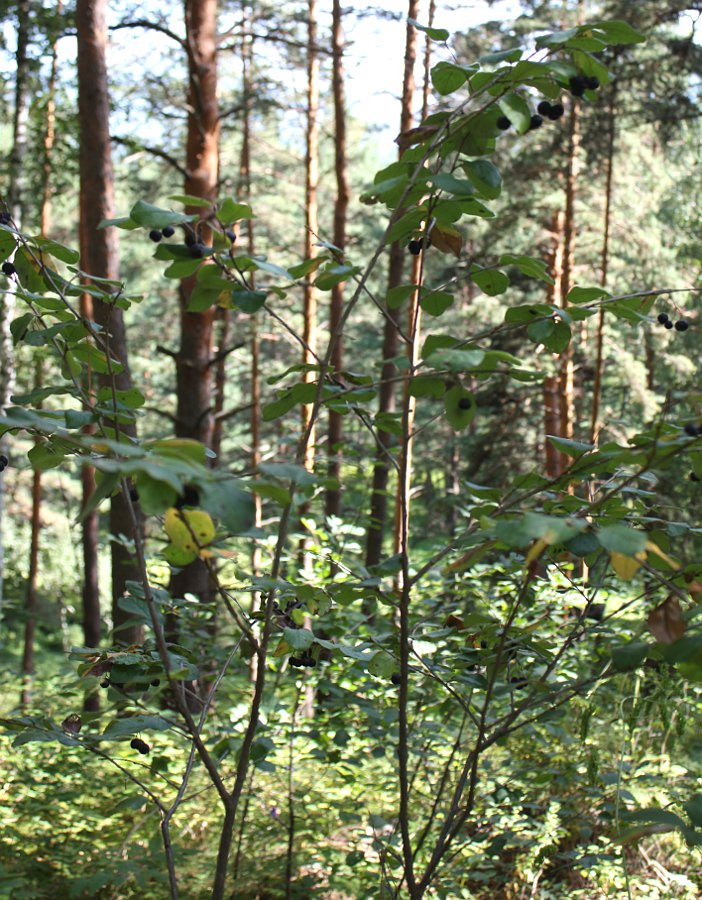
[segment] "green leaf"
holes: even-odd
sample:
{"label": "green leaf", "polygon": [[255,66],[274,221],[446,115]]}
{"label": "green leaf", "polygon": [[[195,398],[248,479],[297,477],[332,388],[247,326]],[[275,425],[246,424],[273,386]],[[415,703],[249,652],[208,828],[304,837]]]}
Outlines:
{"label": "green leaf", "polygon": [[566,302],[574,304],[591,303],[601,298],[609,296],[608,292],[602,288],[594,287],[589,288],[576,286],[569,291]]}
{"label": "green leaf", "polygon": [[[461,196],[470,195],[474,194],[474,188],[471,182],[463,179],[460,179],[449,173],[444,172],[440,172],[427,178],[427,182],[437,188],[448,193]],[[426,216],[425,212],[422,217]]]}
{"label": "green leaf", "polygon": [[126,736],[133,735],[138,732],[150,730],[151,731],[163,731],[168,730],[173,726],[170,722],[160,716],[148,715],[136,715],[134,716],[126,716],[115,719],[110,722],[104,730],[101,737],[105,739],[120,738]]}
{"label": "green leaf", "polygon": [[444,395],[446,391],[446,384],[442,378],[423,375],[413,377],[409,384],[409,391],[410,395],[418,398],[427,397],[434,399],[441,399]]}
{"label": "green leaf", "polygon": [[500,196],[502,184],[502,178],[500,172],[493,163],[485,159],[478,159],[464,163],[462,167],[467,176],[479,194],[488,199],[494,199]]}
{"label": "green leaf", "polygon": [[548,440],[555,448],[571,457],[575,457],[591,451],[595,449],[595,445],[574,440],[553,436],[549,436]]}
{"label": "green leaf", "polygon": [[444,398],[445,410],[447,419],[454,431],[460,431],[465,429],[474,419],[477,409],[476,402],[473,394],[459,385],[456,385],[447,391]]}
{"label": "green leaf", "polygon": [[260,291],[242,290],[238,289],[230,291],[229,298],[231,305],[239,309],[248,314],[254,314],[265,304],[267,297],[267,291]]}
{"label": "green leaf", "polygon": [[203,198],[188,194],[176,194],[168,196],[168,199],[182,204],[188,206],[202,208],[208,208],[212,207],[212,202]]}
{"label": "green leaf", "polygon": [[164,276],[169,278],[180,279],[186,278],[195,273],[203,263],[202,259],[189,258],[176,260],[164,270]]}
{"label": "green leaf", "polygon": [[303,628],[297,629],[286,627],[283,632],[283,637],[291,648],[296,651],[303,651],[309,649],[314,642],[314,633],[308,629]]}
{"label": "green leaf", "polygon": [[398,663],[390,654],[383,650],[378,650],[373,655],[368,663],[367,668],[368,673],[374,676],[386,679],[390,677],[398,668]]}
{"label": "green leaf", "polygon": [[611,20],[591,23],[591,27],[602,33],[602,34],[609,45],[622,45],[640,43],[646,40],[645,36],[636,30],[626,22],[622,20]]}
{"label": "green leaf", "polygon": [[543,340],[544,346],[553,352],[559,354],[563,352],[569,345],[572,335],[570,327],[565,321],[555,321],[553,329],[550,335]]}
{"label": "green leaf", "polygon": [[520,135],[529,129],[531,121],[531,108],[523,97],[517,93],[510,93],[498,99],[498,104],[501,111],[510,121]]}
{"label": "green leaf", "polygon": [[442,42],[447,40],[451,34],[446,29],[431,27],[422,25],[414,19],[408,17],[407,21],[417,29],[428,35],[433,40]]}
{"label": "green leaf", "polygon": [[314,283],[319,290],[331,290],[332,287],[348,280],[354,276],[360,273],[361,269],[356,266],[335,264],[327,267],[319,274]]}
{"label": "green leaf", "polygon": [[247,204],[236,202],[233,198],[227,197],[219,207],[217,215],[221,223],[226,226],[245,219],[252,219],[254,215],[251,207]]}
{"label": "green leaf", "polygon": [[[46,238],[40,237],[35,237],[31,239],[31,243],[41,251],[44,251],[60,261],[69,264],[74,264],[78,263],[80,256],[79,252],[66,246]],[[14,238],[12,242],[14,250]],[[4,243],[0,237],[0,242]]]}
{"label": "green leaf", "polygon": [[694,827],[702,827],[702,794],[696,794],[687,801],[683,803],[683,807],[688,815]]}
{"label": "green leaf", "polygon": [[452,306],[454,299],[454,295],[448,292],[439,290],[426,292],[423,290],[420,296],[420,305],[424,311],[433,316],[439,316]]}
{"label": "green leaf", "polygon": [[514,256],[509,254],[505,254],[500,258],[499,263],[503,266],[512,265],[518,268],[520,272],[525,275],[545,282],[549,284],[554,284],[553,279],[548,272],[547,263],[543,260],[528,256]]}
{"label": "green leaf", "polygon": [[413,295],[417,288],[415,284],[405,284],[389,289],[386,296],[386,301],[389,308],[394,309],[399,308],[409,297]]}
{"label": "green leaf", "polygon": [[231,535],[247,533],[255,525],[255,507],[253,497],[247,492],[242,489],[238,480],[229,478],[219,478],[201,486],[200,495],[200,505],[209,513],[218,519]]}
{"label": "green leaf", "polygon": [[642,665],[650,649],[649,645],[643,642],[637,641],[632,641],[624,645],[617,646],[612,649],[612,660],[615,667],[620,671],[632,671]]}
{"label": "green leaf", "polygon": [[490,296],[495,296],[504,293],[509,287],[509,278],[504,272],[494,269],[479,269],[472,265],[470,275],[471,279],[482,291]]}
{"label": "green leaf", "polygon": [[599,542],[605,549],[633,557],[645,550],[647,539],[647,532],[639,531],[622,524],[601,527],[598,531],[597,535]]}
{"label": "green leaf", "polygon": [[130,212],[130,217],[132,221],[145,228],[154,229],[161,229],[167,226],[172,226],[196,220],[197,216],[180,213],[160,208],[139,199]]}
{"label": "green leaf", "polygon": [[458,65],[444,61],[436,64],[431,71],[431,78],[433,86],[438,93],[443,96],[450,94],[459,89],[463,85],[474,70],[467,69]]}

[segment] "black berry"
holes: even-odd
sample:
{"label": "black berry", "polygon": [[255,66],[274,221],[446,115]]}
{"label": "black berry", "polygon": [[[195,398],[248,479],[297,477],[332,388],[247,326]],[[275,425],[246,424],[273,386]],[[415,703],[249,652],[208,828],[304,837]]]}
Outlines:
{"label": "black berry", "polygon": [[103,689],[108,689],[110,686],[110,682],[108,679],[104,679],[104,680],[100,682],[100,687]]}
{"label": "black berry", "polygon": [[564,115],[564,107],[562,103],[557,103],[552,105],[548,114],[548,118],[553,121],[554,121],[560,118]]}
{"label": "black berry", "polygon": [[173,227],[171,226],[167,226],[162,229],[162,233],[163,237],[168,238],[172,237],[174,235],[175,231]]}
{"label": "black berry", "polygon": [[190,255],[194,258],[202,258],[207,255],[208,248],[203,244],[198,242],[194,242],[190,247]]}
{"label": "black berry", "polygon": [[160,685],[160,679],[156,678],[150,682],[151,684],[151,686],[156,687]]}
{"label": "black berry", "polygon": [[186,232],[184,239],[185,246],[192,247],[197,243],[197,239],[194,234],[190,232]]}
{"label": "black berry", "polygon": [[138,750],[139,753],[144,755],[149,753],[150,747],[146,742],[139,738],[133,738],[130,743],[130,746],[134,749]]}
{"label": "black berry", "polygon": [[0,472],[2,472],[9,464],[9,459],[4,455],[0,455]]}
{"label": "black berry", "polygon": [[502,115],[497,118],[496,123],[497,128],[501,130],[508,130],[511,126],[511,121],[506,115]]}
{"label": "black berry", "polygon": [[291,667],[302,667],[304,664],[302,658],[291,656],[289,662]]}
{"label": "black berry", "polygon": [[11,215],[7,212],[2,212],[0,215],[0,225],[5,225],[9,224],[11,220]]}
{"label": "black berry", "polygon": [[694,482],[699,482],[701,479],[697,476],[695,472],[690,472],[689,479]]}
{"label": "black berry", "polygon": [[541,115],[535,114],[531,116],[529,130],[537,129],[537,128],[541,127],[543,123],[543,119]]}
{"label": "black berry", "polygon": [[237,236],[236,234],[233,230],[229,229],[225,231],[225,235],[229,240],[229,241],[233,243],[237,240]]}
{"label": "black berry", "polygon": [[199,505],[200,497],[197,487],[191,484],[186,484],[183,489],[183,493],[178,496],[174,505],[176,509],[181,509],[186,506],[195,507]]}
{"label": "black berry", "polygon": [[549,101],[543,100],[538,104],[537,109],[538,113],[543,116],[550,117],[552,107]]}
{"label": "black berry", "polygon": [[674,326],[672,321],[669,320],[664,323],[664,327],[669,330],[673,328]]}
{"label": "black berry", "polygon": [[408,245],[409,252],[413,255],[418,255],[421,253],[423,246],[423,240],[411,240]]}
{"label": "black berry", "polygon": [[580,75],[576,75],[569,79],[569,85],[571,93],[575,96],[582,97],[586,89],[586,81],[584,77]]}
{"label": "black berry", "polygon": [[685,319],[681,319],[676,322],[674,326],[677,331],[682,332],[686,331],[689,327],[689,323]]}
{"label": "black berry", "polygon": [[694,423],[687,423],[684,427],[685,434],[691,437],[695,437],[701,434],[702,432],[699,427],[699,426]]}
{"label": "black berry", "polygon": [[657,320],[660,324],[665,325],[669,320],[669,316],[664,311],[657,316]]}
{"label": "black berry", "polygon": [[471,397],[463,397],[459,400],[458,405],[459,409],[466,411],[472,408],[473,404]]}
{"label": "black berry", "polygon": [[595,76],[590,76],[585,78],[585,84],[587,89],[593,91],[597,90],[600,86],[600,80]]}
{"label": "black berry", "polygon": [[391,680],[392,684],[397,685],[401,684],[401,677],[400,673],[393,673],[391,676]]}
{"label": "black berry", "polygon": [[11,262],[7,261],[3,263],[1,268],[3,273],[8,277],[14,275],[16,272],[15,266]]}
{"label": "black berry", "polygon": [[152,229],[149,233],[149,237],[153,242],[157,242],[161,241],[163,235],[161,231],[157,229]]}

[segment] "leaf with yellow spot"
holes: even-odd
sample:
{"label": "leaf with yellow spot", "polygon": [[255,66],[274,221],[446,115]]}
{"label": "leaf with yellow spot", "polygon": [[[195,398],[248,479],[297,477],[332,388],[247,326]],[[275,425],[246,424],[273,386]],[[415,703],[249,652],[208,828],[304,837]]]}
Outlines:
{"label": "leaf with yellow spot", "polygon": [[646,553],[643,551],[637,554],[633,557],[614,551],[610,551],[610,558],[612,567],[617,575],[624,580],[627,581],[632,580],[646,558]]}
{"label": "leaf with yellow spot", "polygon": [[165,560],[171,565],[177,567],[181,567],[187,565],[192,562],[197,558],[197,549],[191,541],[189,547],[176,545],[175,543],[169,543],[164,549],[162,553]]}
{"label": "leaf with yellow spot", "polygon": [[178,510],[172,507],[166,511],[164,522],[165,530],[173,545],[189,552],[195,552],[196,557],[200,550],[212,541],[215,535],[215,526],[209,514],[202,510]]}

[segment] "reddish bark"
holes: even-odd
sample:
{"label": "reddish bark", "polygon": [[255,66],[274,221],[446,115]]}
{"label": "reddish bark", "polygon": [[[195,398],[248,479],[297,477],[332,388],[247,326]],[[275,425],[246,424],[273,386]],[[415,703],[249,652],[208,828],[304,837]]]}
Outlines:
{"label": "reddish bark", "polygon": [[[346,221],[349,198],[349,189],[347,176],[345,91],[343,62],[344,42],[342,26],[342,12],[340,0],[333,0],[332,17],[332,79],[335,125],[335,170],[337,190],[334,211],[334,244],[343,252],[346,241]],[[342,453],[341,448],[343,437],[343,415],[330,410],[327,442],[328,474],[339,485],[328,488],[325,499],[325,512],[327,516],[341,516],[341,494],[340,485]],[[344,287],[342,283],[332,286],[330,306],[329,325],[330,336],[336,336],[330,360],[331,372],[340,372],[343,362],[343,343],[340,331],[344,300]]]}
{"label": "reddish bark", "polygon": [[[215,202],[217,194],[220,125],[217,92],[216,0],[185,0],[184,7],[188,64],[188,107],[185,193]],[[213,325],[216,313],[216,306],[201,312],[188,312],[187,305],[196,281],[194,275],[180,283],[180,346],[176,359],[176,379],[177,405],[175,432],[178,437],[194,439],[211,448],[213,435]],[[171,583],[172,594],[181,597],[189,592],[206,602],[213,598],[213,586],[206,565],[198,559],[173,576]],[[204,220],[199,225],[199,237],[206,245],[212,233]],[[200,208],[188,208],[188,213],[202,213]]]}
{"label": "reddish bark", "polygon": [[[378,451],[374,467],[371,493],[370,516],[366,544],[366,566],[376,565],[381,561],[383,538],[387,521],[389,460],[394,437],[387,432],[379,431],[378,436]],[[395,411],[395,379],[397,375],[397,368],[392,360],[398,355],[398,332],[393,310],[386,309],[383,343],[383,363],[379,396],[379,413],[391,413]],[[417,52],[417,32],[413,25],[407,23],[400,125],[400,134],[408,131],[412,126],[413,116],[412,112],[415,89],[414,68]],[[398,242],[391,244],[388,277],[388,290],[399,285],[402,281],[404,270],[405,250]],[[419,0],[409,0],[408,18],[417,20],[419,13]],[[400,148],[399,157],[404,152]]]}
{"label": "reddish bark", "polygon": [[[117,279],[119,272],[118,239],[116,229],[97,229],[101,220],[114,216],[114,179],[112,165],[109,120],[110,106],[106,62],[107,33],[106,20],[107,0],[76,0],[76,24],[78,36],[78,104],[81,139],[79,154],[80,176],[80,238],[81,266],[84,271],[99,277]],[[122,643],[138,643],[144,638],[140,626],[123,627],[123,623],[131,616],[119,607],[119,600],[126,592],[126,581],[139,578],[137,563],[119,538],[134,539],[132,520],[128,502],[120,492],[111,499],[109,523],[110,532],[116,539],[111,541],[112,614],[115,639]],[[121,390],[129,390],[132,385],[128,364],[126,333],[121,308],[97,299],[93,303],[94,320],[102,327],[101,336],[108,345],[110,356],[120,361],[123,371],[102,377],[102,384]],[[131,437],[137,433],[133,425],[119,425],[118,431]],[[87,528],[88,534],[96,534],[96,527],[91,523]],[[96,598],[92,598],[92,616],[99,615],[95,608]],[[86,575],[86,585],[93,584],[96,579]],[[91,560],[95,554],[95,548],[85,554]],[[83,487],[88,487],[90,479],[86,476]]]}

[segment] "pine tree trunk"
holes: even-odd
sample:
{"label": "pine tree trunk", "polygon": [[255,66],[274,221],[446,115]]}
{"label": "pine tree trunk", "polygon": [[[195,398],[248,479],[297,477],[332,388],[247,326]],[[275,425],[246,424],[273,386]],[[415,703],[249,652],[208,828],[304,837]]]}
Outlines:
{"label": "pine tree trunk", "polygon": [[[370,505],[370,519],[367,533],[365,562],[367,567],[377,565],[382,557],[383,538],[387,522],[389,461],[394,437],[387,432],[381,430],[378,434],[378,450],[374,466]],[[396,404],[394,381],[397,375],[397,368],[393,361],[398,354],[398,331],[395,316],[397,312],[386,308],[383,343],[383,365],[381,373],[381,384],[379,394],[379,412],[383,414],[394,413]],[[400,134],[412,127],[412,111],[415,88],[414,69],[417,51],[417,32],[413,25],[407,23],[400,128]],[[404,277],[405,248],[396,242],[391,245],[388,278],[388,290],[399,285]],[[417,20],[419,13],[419,0],[409,0],[408,17]]]}
{"label": "pine tree trunk", "polygon": [[[561,292],[560,301],[561,308],[567,309],[568,304],[567,296],[573,285],[574,253],[575,249],[575,209],[577,182],[579,172],[580,110],[578,102],[574,100],[570,113],[565,205],[563,224],[563,274],[560,287]],[[573,346],[575,334],[560,357],[560,437],[572,440],[574,433],[574,377]],[[562,452],[560,460],[560,470],[563,471],[569,464],[569,456]]]}
{"label": "pine tree trunk", "polygon": [[[605,202],[601,262],[600,285],[606,287],[608,276],[610,243],[614,161],[615,149],[615,97],[613,92],[611,97],[608,112],[608,131],[607,154],[605,182]],[[598,318],[596,337],[595,364],[590,431],[590,442],[594,443],[598,440],[600,406],[602,389],[604,322],[604,309],[600,307]]]}
{"label": "pine tree trunk", "polygon": [[[411,284],[416,285],[418,290],[411,296],[407,331],[409,339],[407,350],[408,366],[403,379],[403,442],[400,454],[399,474],[395,502],[395,513],[393,546],[395,554],[408,547],[411,488],[413,469],[413,432],[416,410],[416,398],[410,394],[410,385],[420,360],[422,310],[419,302],[419,290],[423,282],[424,272],[424,254],[412,256],[411,277]],[[426,117],[428,110],[431,56],[431,39],[427,33],[425,41],[421,121]],[[435,10],[434,0],[431,0],[429,8],[429,28],[433,25]]]}
{"label": "pine tree trunk", "polygon": [[[317,21],[316,0],[308,0],[307,84],[306,172],[305,185],[305,233],[304,258],[308,259],[317,255],[315,246],[318,232],[318,218],[317,195],[319,165],[318,148],[319,66],[317,47]],[[316,361],[317,323],[317,296],[313,281],[314,275],[309,275],[303,286],[303,365],[314,365]],[[302,432],[308,432],[304,460],[305,468],[310,472],[314,470],[315,456],[316,426],[311,420],[312,405],[304,405],[302,409]],[[319,376],[314,372],[304,372],[304,382],[315,382]]]}
{"label": "pine tree trunk", "polygon": [[[32,506],[30,522],[30,543],[29,562],[25,604],[25,627],[22,666],[23,681],[20,700],[22,706],[29,705],[31,694],[31,679],[34,672],[34,642],[38,596],[39,555],[41,523],[42,475],[41,469],[35,469],[32,474]],[[43,184],[40,217],[40,232],[43,238],[49,236],[51,213],[53,150],[55,138],[55,93],[58,63],[57,41],[53,42],[52,48],[51,67],[46,108],[44,143],[44,157],[42,163]],[[41,355],[36,357],[34,387],[41,388],[43,381],[43,363]],[[61,15],[62,1],[58,0],[57,7],[57,17]]]}
{"label": "pine tree trunk", "polygon": [[[27,145],[27,126],[29,109],[27,48],[28,36],[29,0],[17,0],[17,41],[15,59],[15,82],[13,128],[13,142],[10,160],[10,179],[8,195],[9,211],[17,228],[21,228],[25,182],[24,168]],[[15,385],[14,350],[10,326],[15,314],[15,298],[12,283],[0,298],[0,412],[10,404]],[[0,618],[4,607],[5,548],[4,543],[4,505],[6,470],[0,471]],[[0,439],[0,454],[10,457],[8,437],[4,434]]]}
{"label": "pine tree trunk", "polygon": [[[344,41],[342,23],[342,10],[340,0],[333,0],[332,15],[332,81],[334,105],[335,135],[335,153],[336,197],[334,211],[334,232],[333,243],[343,252],[346,241],[346,221],[349,198],[346,151],[346,119],[344,73],[343,63]],[[325,512],[327,516],[341,517],[341,473],[343,429],[343,417],[339,412],[330,411],[329,418],[327,446],[328,462],[328,475],[337,483],[327,489],[325,501]],[[332,373],[340,372],[343,364],[343,337],[338,333],[343,313],[344,284],[337,284],[332,287],[330,306],[329,327],[330,337],[336,336],[330,363]]]}
{"label": "pine tree trunk", "polygon": [[[188,64],[188,106],[185,193],[214,202],[216,198],[219,161],[219,113],[217,95],[216,40],[217,0],[184,0]],[[212,383],[213,329],[216,307],[200,312],[188,312],[187,305],[196,281],[193,275],[180,283],[180,348],[176,358],[177,409],[175,430],[178,437],[194,439],[211,448],[213,433],[213,387]],[[207,603],[213,599],[213,587],[206,564],[198,559],[173,576],[170,591],[179,598],[189,592]],[[202,220],[198,225],[198,239],[209,245],[211,232],[206,222]],[[188,213],[203,213],[200,208],[187,208]]]}
{"label": "pine tree trunk", "polygon": [[[556,478],[561,472],[561,454],[556,450],[548,439],[548,435],[559,436],[561,432],[560,420],[561,414],[559,395],[559,379],[554,376],[549,376],[544,379],[543,388],[544,430],[545,475],[549,478]],[[551,245],[548,256],[549,269],[554,283],[548,286],[548,302],[552,305],[558,305],[562,293],[564,244],[563,239],[563,212],[560,210],[554,214],[550,227],[551,235]]]}
{"label": "pine tree trunk", "polygon": [[[107,0],[76,0],[76,22],[78,37],[78,100],[80,131],[80,245],[82,270],[98,277],[117,279],[119,275],[118,239],[116,228],[98,229],[100,220],[114,216],[114,178],[112,169],[109,118],[110,105],[106,63],[107,29],[106,22]],[[116,642],[126,644],[142,642],[143,634],[140,626],[122,626],[130,616],[120,608],[119,601],[126,591],[126,581],[139,578],[137,563],[118,537],[134,538],[129,502],[120,491],[110,501],[109,532],[118,539],[111,541],[112,616]],[[117,306],[95,299],[92,312],[112,355],[124,366],[121,372],[101,377],[101,384],[122,391],[133,387],[128,362],[126,334],[122,312]],[[118,432],[133,437],[136,433],[135,425],[119,425]],[[87,530],[93,540],[97,531],[96,523]],[[96,608],[97,597],[91,599],[94,615],[100,615]],[[86,554],[91,560],[96,552],[95,547]],[[85,583],[96,583],[92,575]],[[84,485],[88,487],[92,479],[86,478]]]}
{"label": "pine tree trunk", "polygon": [[[254,10],[247,10],[246,0],[242,0],[242,87],[243,101],[242,140],[239,169],[239,194],[243,202],[250,203],[251,195],[251,141],[253,93],[252,72],[254,44],[253,32]],[[260,442],[261,420],[261,396],[258,321],[257,314],[250,317],[250,338],[251,360],[250,366],[251,396],[250,429],[251,433],[250,464],[255,478],[261,459]],[[248,256],[253,256],[255,252],[253,219],[246,219],[243,223]],[[258,543],[254,540],[251,555],[251,570],[254,577],[259,573],[261,562],[261,552]],[[254,527],[260,527],[262,520],[261,496],[254,492]],[[249,669],[250,681],[256,682],[258,657],[254,652],[250,657]],[[261,603],[260,593],[255,591],[252,595],[252,612],[258,611]],[[249,279],[252,290],[255,286],[255,272],[250,272]],[[257,622],[253,626],[254,636],[258,638],[260,630]]]}

